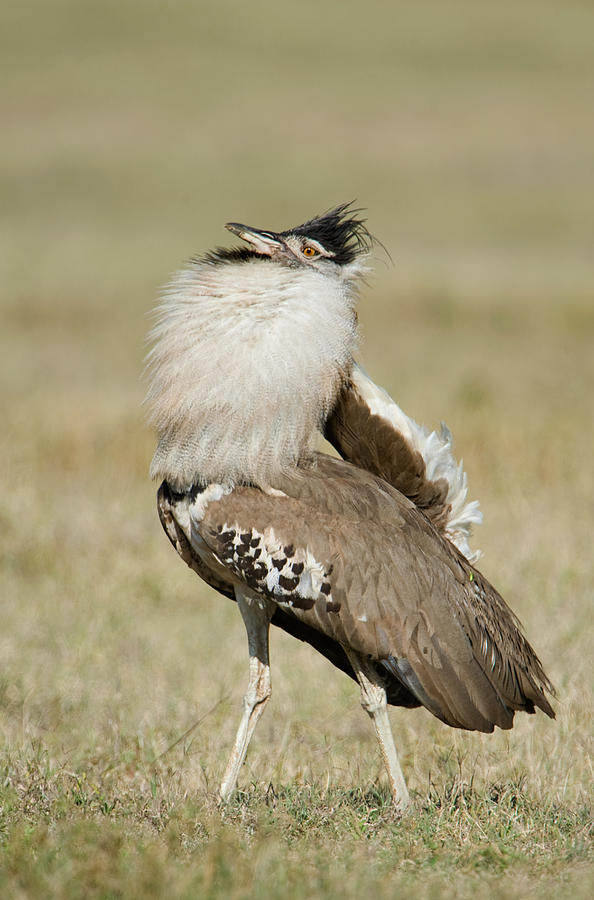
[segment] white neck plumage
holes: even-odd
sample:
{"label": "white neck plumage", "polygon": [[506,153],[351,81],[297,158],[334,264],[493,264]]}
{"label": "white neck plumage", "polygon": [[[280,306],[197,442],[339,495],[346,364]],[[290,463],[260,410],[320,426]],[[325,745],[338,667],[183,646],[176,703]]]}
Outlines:
{"label": "white neck plumage", "polygon": [[158,309],[156,325],[151,336],[155,344],[148,358],[151,381],[147,399],[160,440],[150,469],[153,477],[167,480],[175,490],[187,490],[194,482],[249,483],[265,486],[310,454],[317,430],[330,409],[351,366],[357,340],[353,282],[363,267],[361,260],[336,270],[336,275],[282,265],[263,257],[219,262],[197,260],[175,277]]}

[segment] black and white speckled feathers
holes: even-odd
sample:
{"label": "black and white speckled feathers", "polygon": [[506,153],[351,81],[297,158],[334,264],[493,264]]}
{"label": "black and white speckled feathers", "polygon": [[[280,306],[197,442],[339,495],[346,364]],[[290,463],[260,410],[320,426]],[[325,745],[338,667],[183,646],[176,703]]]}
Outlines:
{"label": "black and white speckled feathers", "polygon": [[251,589],[270,598],[282,605],[305,610],[310,609],[318,602],[325,604],[326,612],[337,612],[341,605],[333,599],[330,579],[333,569],[333,563],[326,566],[320,563],[306,547],[297,547],[293,544],[282,544],[276,536],[272,527],[260,532],[254,528],[243,530],[239,521],[230,524],[225,523],[210,531],[211,542],[216,548],[216,556],[229,570]]}

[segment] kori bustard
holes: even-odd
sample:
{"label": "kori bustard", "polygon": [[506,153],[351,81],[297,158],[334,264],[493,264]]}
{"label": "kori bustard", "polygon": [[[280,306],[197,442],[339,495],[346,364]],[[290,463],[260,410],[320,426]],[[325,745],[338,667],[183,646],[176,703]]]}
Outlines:
{"label": "kori bustard", "polygon": [[[422,706],[452,727],[488,732],[511,728],[516,710],[554,714],[545,694],[554,690],[512,611],[473,564],[468,541],[471,525],[481,520],[477,503],[466,503],[466,476],[453,457],[448,429],[429,433],[413,421],[355,362],[357,343],[356,291],[370,253],[371,237],[357,211],[346,204],[281,233],[229,222],[227,229],[245,241],[245,246],[217,250],[194,260],[172,280],[158,309],[149,358],[151,420],[159,436],[150,474],[159,479],[158,510],[165,532],[184,561],[215,590],[237,601],[248,634],[249,679],[240,726],[220,790],[223,801],[232,794],[256,724],[270,697],[269,623],[308,643],[360,684],[362,704],[374,723],[395,804],[402,810],[409,800],[387,716],[387,704],[409,707]],[[319,431],[334,445],[342,460],[314,450]]]}

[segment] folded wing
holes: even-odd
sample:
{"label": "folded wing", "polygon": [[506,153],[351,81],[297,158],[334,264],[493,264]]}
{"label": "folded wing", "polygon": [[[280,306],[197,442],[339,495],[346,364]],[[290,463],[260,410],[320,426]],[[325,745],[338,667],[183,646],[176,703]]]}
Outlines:
{"label": "folded wing", "polygon": [[408,706],[420,703],[445,722],[457,727],[483,731],[511,727],[515,710],[533,712],[536,705],[552,717],[553,713],[544,692],[552,690],[536,655],[522,634],[519,623],[496,591],[405,497],[381,480],[342,461],[319,455],[313,467],[282,479],[270,494],[249,486],[239,487],[207,503],[199,493],[193,500],[186,495],[185,508],[174,510],[174,517],[193,553],[224,582],[240,584],[275,601],[280,614],[275,624],[315,645],[336,665],[350,673],[342,648],[346,646],[374,661],[386,677],[389,702]]}

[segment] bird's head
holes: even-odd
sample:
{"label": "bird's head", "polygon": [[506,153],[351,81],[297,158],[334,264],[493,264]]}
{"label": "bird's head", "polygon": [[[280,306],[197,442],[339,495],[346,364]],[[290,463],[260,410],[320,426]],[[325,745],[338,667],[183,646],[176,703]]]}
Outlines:
{"label": "bird's head", "polygon": [[259,256],[286,265],[327,273],[347,280],[360,273],[363,261],[369,253],[373,240],[357,210],[350,203],[341,205],[298,226],[279,232],[256,228],[237,223],[227,223],[225,227],[248,243],[250,247],[243,250],[216,251],[214,261],[230,259],[235,254]]}

